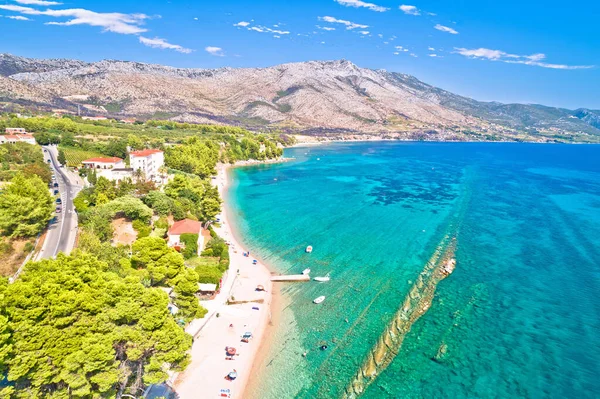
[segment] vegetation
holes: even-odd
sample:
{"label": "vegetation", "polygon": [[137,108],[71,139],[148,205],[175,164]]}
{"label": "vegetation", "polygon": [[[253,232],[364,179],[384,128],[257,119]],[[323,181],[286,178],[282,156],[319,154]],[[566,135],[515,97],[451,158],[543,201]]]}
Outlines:
{"label": "vegetation", "polygon": [[198,244],[199,234],[194,234],[186,233],[180,235],[180,240],[185,246],[182,252],[184,259],[189,259],[193,257],[197,256],[198,250]]}
{"label": "vegetation", "polygon": [[50,168],[44,160],[42,150],[37,146],[25,143],[17,143],[13,144],[6,144],[0,145],[0,160],[1,164],[0,173],[0,181],[9,181],[19,172],[28,177],[33,176],[38,176],[46,183],[51,182],[51,172]]}
{"label": "vegetation", "polygon": [[36,235],[42,231],[53,215],[54,207],[54,201],[48,190],[47,186],[39,176],[26,176],[20,173],[13,178],[11,182],[0,194],[0,230],[3,234],[12,238],[19,237],[31,237]]}
{"label": "vegetation", "polygon": [[137,278],[130,276],[124,278],[108,268],[107,264],[88,254],[79,253],[70,257],[60,254],[57,259],[28,264],[21,278],[8,286],[5,280],[0,288],[0,300],[3,311],[0,317],[0,362],[5,368],[10,385],[2,389],[2,397],[21,398],[88,398],[115,397],[127,392],[136,394],[143,384],[159,383],[167,379],[165,364],[175,371],[183,368],[190,362],[186,353],[190,348],[192,340],[176,322],[167,309],[169,298],[159,289],[144,287]]}
{"label": "vegetation", "polygon": [[[65,155],[63,161],[66,161],[66,165],[70,167],[79,167],[84,160],[96,157],[101,157],[105,155],[96,151],[84,150],[80,148],[61,146],[59,152],[59,156],[61,152]],[[59,161],[62,165],[63,163],[60,158]]]}
{"label": "vegetation", "polygon": [[[87,158],[106,156],[127,157],[127,149],[161,148],[165,150],[166,165],[174,175],[161,191],[152,183],[135,176],[117,183],[86,169],[80,170],[92,186],[82,189],[74,200],[80,223],[78,247],[71,256],[60,255],[55,259],[28,264],[15,285],[0,284],[0,370],[7,376],[8,384],[0,390],[0,397],[21,398],[86,398],[118,397],[124,393],[136,394],[144,385],[166,381],[168,369],[177,370],[186,367],[191,339],[179,325],[207,314],[196,296],[199,281],[218,283],[229,266],[228,246],[214,232],[202,255],[198,258],[198,234],[182,234],[181,239],[185,246],[182,254],[169,247],[164,239],[171,220],[189,219],[212,222],[220,211],[221,198],[209,178],[216,173],[217,162],[272,158],[282,155],[281,146],[290,138],[251,133],[238,127],[181,124],[169,121],[151,121],[129,125],[101,121],[91,122],[75,117],[54,118],[38,117],[23,119],[11,116],[0,119],[0,127],[23,127],[34,133],[41,144],[59,144],[59,163],[77,167]],[[38,146],[18,145],[0,147],[1,179],[12,180],[0,194],[0,231],[6,236],[0,243],[0,254],[15,253],[15,248],[6,240],[34,236],[44,229],[53,213],[54,201],[46,184],[51,181],[51,172]],[[124,245],[114,242],[112,220],[117,217],[129,219],[138,234],[135,243]],[[18,251],[32,250],[32,241],[24,238]]]}

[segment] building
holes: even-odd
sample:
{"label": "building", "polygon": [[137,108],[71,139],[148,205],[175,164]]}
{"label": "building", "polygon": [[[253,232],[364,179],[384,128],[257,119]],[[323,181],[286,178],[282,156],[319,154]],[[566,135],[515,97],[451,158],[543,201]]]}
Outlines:
{"label": "building", "polygon": [[120,182],[126,178],[133,179],[133,169],[129,168],[120,168],[116,167],[111,169],[96,169],[96,176],[101,178],[101,176],[113,181]]}
{"label": "building", "polygon": [[20,142],[31,144],[35,145],[36,143],[34,136],[32,134],[24,133],[22,134],[10,134],[0,135],[0,144],[14,144]]}
{"label": "building", "polygon": [[27,134],[27,133],[25,128],[6,128],[5,131],[5,133],[9,135],[20,134]]}
{"label": "building", "polygon": [[127,124],[134,124],[136,121],[136,119],[123,119],[119,121],[122,123]]}
{"label": "building", "polygon": [[82,118],[83,120],[98,121],[103,121],[108,120],[108,118],[104,116],[83,116]]}
{"label": "building", "polygon": [[139,151],[132,151],[129,153],[130,159],[130,166],[134,171],[141,170],[144,174],[146,179],[159,183],[161,182],[161,179],[159,170],[164,164],[164,152],[156,149],[147,149]]}
{"label": "building", "polygon": [[99,157],[97,158],[91,158],[84,161],[82,163],[85,168],[96,169],[125,169],[125,164],[123,160],[117,157]]}
{"label": "building", "polygon": [[180,236],[183,234],[198,234],[198,255],[204,250],[204,237],[202,233],[203,230],[201,222],[196,221],[189,219],[185,219],[180,221],[175,222],[170,228],[167,233],[168,239],[168,245],[171,247],[181,247],[185,245],[180,240]]}

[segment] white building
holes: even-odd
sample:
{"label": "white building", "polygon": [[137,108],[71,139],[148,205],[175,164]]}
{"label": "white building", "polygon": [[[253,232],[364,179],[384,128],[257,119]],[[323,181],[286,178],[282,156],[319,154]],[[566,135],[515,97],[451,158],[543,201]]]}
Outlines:
{"label": "white building", "polygon": [[145,149],[147,150],[135,151],[130,152],[130,166],[135,171],[140,170],[144,173],[146,180],[151,180],[156,182],[160,182],[160,175],[159,170],[164,164],[164,155],[163,151],[155,149]]}
{"label": "white building", "polygon": [[96,169],[96,176],[99,177],[101,176],[113,181],[120,182],[126,178],[133,179],[133,169],[129,168],[113,168],[111,169]]}
{"label": "white building", "polygon": [[34,136],[30,134],[24,133],[26,134],[10,134],[0,135],[0,144],[7,144],[5,143],[14,144],[20,142],[22,142],[35,145],[36,143]]}
{"label": "white building", "polygon": [[125,164],[123,160],[117,157],[99,157],[97,158],[91,158],[84,161],[82,163],[85,168],[94,169],[121,169],[125,168]]}

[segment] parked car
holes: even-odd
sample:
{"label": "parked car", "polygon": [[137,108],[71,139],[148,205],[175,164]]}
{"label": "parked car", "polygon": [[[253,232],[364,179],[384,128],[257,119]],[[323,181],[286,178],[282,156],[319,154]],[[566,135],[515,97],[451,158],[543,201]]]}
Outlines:
{"label": "parked car", "polygon": [[61,204],[62,202],[61,198],[57,198],[56,201],[57,204]]}
{"label": "parked car", "polygon": [[55,182],[53,185],[54,188],[58,188],[59,186],[59,184]]}
{"label": "parked car", "polygon": [[56,209],[56,213],[61,213],[62,210],[60,206],[57,206]]}
{"label": "parked car", "polygon": [[59,194],[59,190],[54,190],[54,195],[58,195]]}
{"label": "parked car", "polygon": [[51,163],[51,160],[49,159],[48,158],[47,163]]}

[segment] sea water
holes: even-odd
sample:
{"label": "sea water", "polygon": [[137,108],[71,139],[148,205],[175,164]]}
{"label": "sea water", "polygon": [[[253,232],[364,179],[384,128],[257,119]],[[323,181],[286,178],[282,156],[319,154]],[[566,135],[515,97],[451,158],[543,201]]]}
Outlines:
{"label": "sea water", "polygon": [[[390,365],[367,385],[361,398],[592,398],[600,396],[600,146],[574,145],[377,142],[287,149],[284,156],[294,158],[293,162],[233,169],[227,201],[245,245],[279,273],[297,274],[309,266],[312,277],[330,274],[331,281],[280,285],[284,307],[274,334],[268,338],[269,347],[248,392],[249,398],[341,398],[400,307],[428,261],[449,234],[456,238],[456,270],[438,285],[431,307],[414,323]],[[312,304],[313,298],[327,296],[321,305]],[[315,247],[311,254],[304,253],[307,245]]]}

